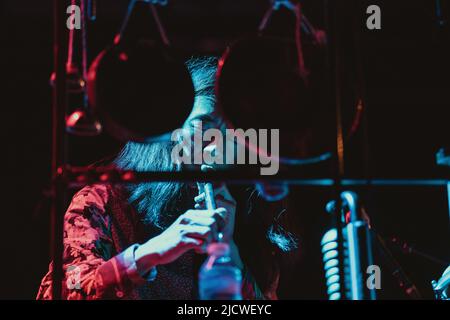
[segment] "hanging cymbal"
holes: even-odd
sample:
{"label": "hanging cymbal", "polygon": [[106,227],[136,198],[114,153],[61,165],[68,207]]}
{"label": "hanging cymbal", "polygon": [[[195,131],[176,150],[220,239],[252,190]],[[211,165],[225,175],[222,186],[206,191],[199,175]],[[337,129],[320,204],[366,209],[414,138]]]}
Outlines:
{"label": "hanging cymbal", "polygon": [[166,133],[182,126],[192,107],[194,99],[194,91],[192,81],[184,64],[181,60],[176,58],[169,48],[148,42],[144,42],[131,47],[124,47],[117,45],[103,51],[94,61],[89,71],[88,84],[89,97],[93,110],[110,134],[121,141],[135,140],[140,141]]}
{"label": "hanging cymbal", "polygon": [[[304,81],[299,71],[297,49],[294,41],[285,38],[264,36],[252,36],[237,41],[228,48],[220,60],[217,76],[216,91],[220,105],[229,122],[235,127],[245,129],[251,128],[260,129],[280,129],[280,155],[282,163],[300,164],[311,160],[328,158],[335,145],[336,119],[334,98],[330,78],[330,70],[326,68],[324,49],[312,46],[304,47],[305,62],[308,73],[308,82]],[[354,103],[346,112],[347,134],[349,134],[357,109]]]}
{"label": "hanging cymbal", "polygon": [[145,1],[132,1],[130,5],[119,34],[115,37],[114,45],[102,51],[91,65],[88,76],[88,89],[89,101],[94,112],[110,135],[122,141],[150,141],[181,127],[191,110],[194,100],[194,90],[193,83],[184,61],[170,45],[156,10],[152,4]]}

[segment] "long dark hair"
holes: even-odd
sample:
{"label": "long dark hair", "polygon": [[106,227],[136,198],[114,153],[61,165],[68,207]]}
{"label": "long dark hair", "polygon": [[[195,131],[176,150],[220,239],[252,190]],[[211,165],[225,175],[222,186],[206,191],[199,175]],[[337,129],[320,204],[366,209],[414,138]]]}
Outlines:
{"label": "long dark hair", "polygon": [[[188,207],[194,203],[192,198],[190,202],[186,199],[190,192],[190,188],[186,183],[178,182],[146,182],[127,186],[129,193],[129,201],[136,209],[144,225],[153,227],[157,229],[163,230],[167,227]],[[171,160],[171,151],[173,147],[173,143],[168,141],[163,142],[147,143],[128,142],[121,151],[115,160],[115,164],[120,168],[127,170],[164,172],[165,171],[177,171],[181,170],[181,166],[173,163]]]}

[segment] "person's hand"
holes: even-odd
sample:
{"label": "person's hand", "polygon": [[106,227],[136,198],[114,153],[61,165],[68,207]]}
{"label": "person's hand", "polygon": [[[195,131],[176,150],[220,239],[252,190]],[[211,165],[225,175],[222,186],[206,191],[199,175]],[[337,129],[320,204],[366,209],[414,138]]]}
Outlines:
{"label": "person's hand", "polygon": [[[236,200],[232,196],[229,191],[226,185],[222,183],[223,184],[216,184],[213,186],[216,205],[221,207],[226,208],[225,214],[222,218],[222,223],[219,224],[220,230],[217,231],[222,232],[223,236],[222,240],[226,242],[230,245],[231,252],[230,253],[232,259],[236,266],[242,269],[243,265],[239,252],[238,248],[235,243],[233,239],[234,230],[235,222],[236,204]],[[193,199],[196,201],[195,207],[197,209],[203,209],[205,206],[205,193],[203,192]],[[205,170],[204,166],[202,166],[202,170]]]}
{"label": "person's hand", "polygon": [[[219,231],[223,233],[223,240],[227,242],[231,241],[233,237],[235,221],[236,205],[236,200],[232,196],[227,187],[223,182],[219,184],[213,184],[215,202],[217,207],[225,208],[226,209],[225,213],[222,217],[223,220],[221,224],[219,224],[220,229]],[[206,193],[202,192],[194,198],[195,204],[194,209],[205,209],[205,194]],[[214,170],[211,167],[206,165],[202,165],[202,171]]]}
{"label": "person's hand", "polygon": [[221,219],[226,217],[226,208],[219,208],[215,210],[189,210],[178,218],[172,225],[159,235],[149,240],[137,248],[135,254],[135,259],[139,269],[143,272],[150,270],[154,266],[172,262],[188,251],[193,249],[198,253],[204,253],[207,244],[211,242],[217,232],[217,226]]}

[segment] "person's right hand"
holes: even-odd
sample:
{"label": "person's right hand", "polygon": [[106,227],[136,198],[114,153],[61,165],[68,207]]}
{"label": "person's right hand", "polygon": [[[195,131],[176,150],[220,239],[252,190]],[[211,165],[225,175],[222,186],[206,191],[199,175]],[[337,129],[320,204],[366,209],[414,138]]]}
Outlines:
{"label": "person's right hand", "polygon": [[219,208],[215,210],[188,210],[175,221],[172,225],[159,235],[149,240],[137,248],[135,252],[135,259],[140,271],[145,272],[157,265],[166,264],[172,262],[188,251],[192,249],[199,253],[204,253],[207,244],[213,240],[217,229],[217,225],[221,219],[226,219],[227,210],[224,208]]}

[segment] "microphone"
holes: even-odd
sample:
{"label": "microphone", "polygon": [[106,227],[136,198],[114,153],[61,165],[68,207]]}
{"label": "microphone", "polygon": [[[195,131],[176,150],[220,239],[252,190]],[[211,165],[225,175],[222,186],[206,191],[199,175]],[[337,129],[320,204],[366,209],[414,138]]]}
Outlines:
{"label": "microphone", "polygon": [[[376,289],[367,287],[365,273],[374,262],[373,257],[374,241],[381,258],[393,277],[408,296],[413,299],[421,299],[421,294],[388,249],[383,238],[371,229],[369,219],[364,210],[360,207],[357,195],[352,192],[346,191],[341,194],[342,207],[341,220],[344,225],[342,230],[343,246],[343,253],[339,254],[338,245],[338,234],[336,228],[332,228],[324,234],[321,243],[327,290],[329,300],[338,300],[342,299],[359,300],[367,299],[376,300]],[[331,214],[336,212],[336,201],[330,201],[326,206],[326,211]],[[402,244],[402,249],[413,250],[408,245]],[[391,243],[398,244],[399,240],[394,239]],[[338,268],[343,265],[343,272]],[[340,296],[343,291],[344,297]],[[430,261],[432,257],[427,256]]]}
{"label": "microphone", "polygon": [[[327,231],[322,238],[321,243],[324,267],[327,289],[329,300],[339,300],[343,299],[356,300],[376,300],[375,288],[370,288],[366,285],[365,276],[367,268],[373,264],[372,245],[371,235],[368,224],[363,218],[363,214],[359,206],[358,196],[353,192],[345,191],[339,196],[342,203],[342,212],[337,213],[342,220],[344,227],[342,228],[343,252],[339,253],[338,234],[338,228],[333,228]],[[336,205],[335,201],[331,201],[326,206],[326,212],[333,214],[336,210]],[[341,264],[344,270],[339,270]],[[342,264],[338,263],[342,260]]]}

